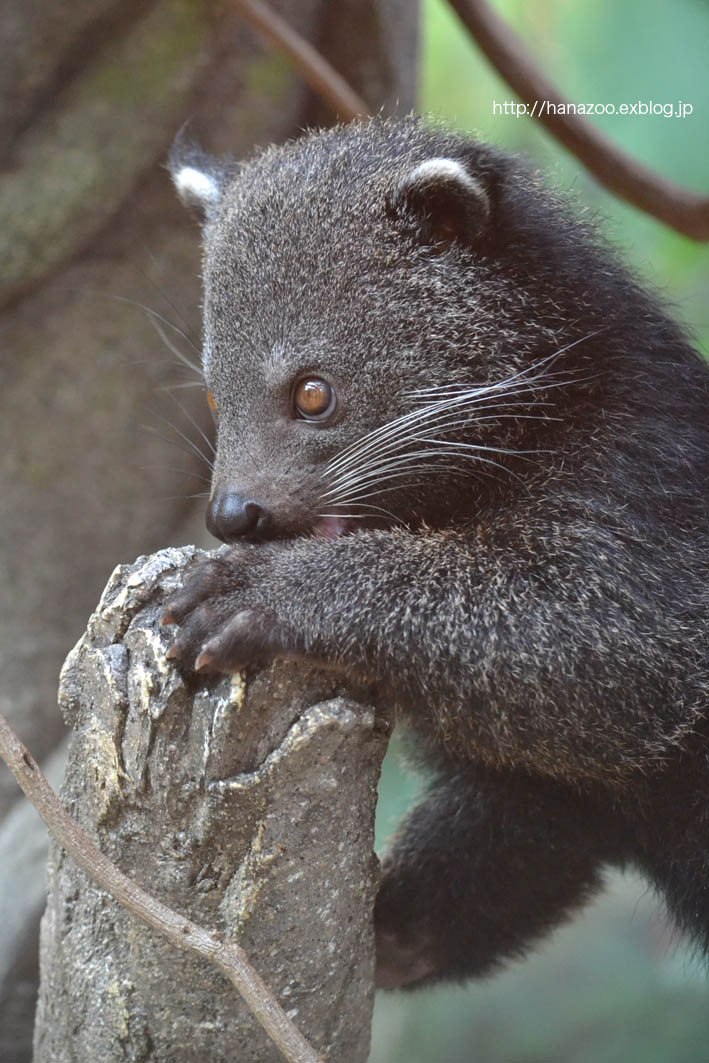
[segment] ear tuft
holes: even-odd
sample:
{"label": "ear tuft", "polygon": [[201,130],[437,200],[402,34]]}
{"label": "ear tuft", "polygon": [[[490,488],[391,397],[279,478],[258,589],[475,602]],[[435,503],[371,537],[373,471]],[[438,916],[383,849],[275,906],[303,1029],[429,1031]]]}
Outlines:
{"label": "ear tuft", "polygon": [[218,183],[212,176],[191,166],[183,166],[173,174],[173,180],[180,199],[188,206],[200,208],[205,213],[219,201],[221,195]]}
{"label": "ear tuft", "polygon": [[182,130],[176,138],[169,156],[168,165],[177,193],[184,204],[193,209],[204,219],[208,219],[221,200],[230,172],[228,165],[204,152],[196,143],[187,140]]}
{"label": "ear tuft", "polygon": [[396,216],[404,216],[415,222],[421,235],[427,242],[448,244],[456,240],[466,243],[472,242],[484,232],[490,223],[491,207],[489,196],[483,184],[469,173],[461,162],[451,158],[435,157],[424,161],[411,170],[397,185],[388,200],[388,209]]}

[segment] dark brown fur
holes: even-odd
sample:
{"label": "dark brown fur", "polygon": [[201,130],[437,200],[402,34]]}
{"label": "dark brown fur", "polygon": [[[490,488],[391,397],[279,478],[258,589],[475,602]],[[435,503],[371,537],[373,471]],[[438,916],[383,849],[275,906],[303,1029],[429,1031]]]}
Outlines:
{"label": "dark brown fur", "polygon": [[[205,210],[205,375],[219,412],[212,518],[226,539],[237,540],[220,515],[244,498],[254,499],[269,520],[196,575],[168,612],[180,623],[175,653],[222,670],[281,654],[308,655],[374,683],[382,699],[395,702],[420,737],[435,773],[428,797],[408,818],[385,862],[377,915],[383,985],[479,975],[532,942],[581,904],[596,886],[604,862],[637,864],[664,892],[675,916],[706,947],[709,935],[709,370],[681,330],[596,236],[519,162],[496,150],[416,122],[377,121],[313,134],[283,148],[271,148],[237,173],[233,166],[178,153],[172,165],[177,176],[191,163],[211,181],[207,196],[185,194]],[[433,421],[438,453],[414,459],[429,444],[400,438],[396,426],[422,402],[415,390],[465,386],[491,389],[453,426]],[[302,372],[331,380],[338,396],[338,413],[325,425],[305,424],[292,414],[292,386]],[[339,496],[346,452],[370,462],[368,504],[379,504],[383,513]],[[394,478],[384,479],[385,460],[402,459]],[[419,169],[426,160],[445,158],[455,165]]]}

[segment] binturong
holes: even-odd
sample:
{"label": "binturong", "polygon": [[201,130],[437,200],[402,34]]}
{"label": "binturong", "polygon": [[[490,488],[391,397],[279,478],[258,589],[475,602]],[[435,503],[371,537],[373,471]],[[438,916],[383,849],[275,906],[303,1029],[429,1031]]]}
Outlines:
{"label": "binturong", "polygon": [[415,120],[371,120],[307,135],[237,166],[178,144],[170,164],[178,192],[204,219],[204,377],[218,427],[208,528],[229,546],[197,569],[167,608],[165,621],[179,624],[171,654],[187,666],[228,672],[277,657],[307,657],[368,683],[382,703],[394,703],[416,736],[432,773],[426,796],[405,820],[384,860],[376,914],[379,985],[418,985],[482,975],[525,951],[590,898],[606,865],[634,865],[664,894],[670,913],[704,950],[709,946],[709,369],[682,330],[577,213],[522,162],[493,147]]}

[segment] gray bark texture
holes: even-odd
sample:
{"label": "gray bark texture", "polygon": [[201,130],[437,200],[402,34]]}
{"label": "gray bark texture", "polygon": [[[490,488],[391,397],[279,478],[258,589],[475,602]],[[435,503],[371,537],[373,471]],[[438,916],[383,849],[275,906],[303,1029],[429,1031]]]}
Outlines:
{"label": "gray bark texture", "polygon": [[[199,0],[6,0],[0,7],[0,339],[3,384],[0,406],[0,707],[40,761],[50,757],[65,733],[56,706],[56,677],[115,563],[195,537],[193,493],[205,491],[208,468],[178,433],[186,433],[205,449],[189,417],[209,432],[209,418],[200,389],[175,391],[184,414],[163,387],[188,378],[141,308],[144,304],[187,334],[186,341],[171,325],[159,322],[170,342],[198,361],[199,333],[199,242],[196,230],[170,188],[163,162],[171,139],[185,120],[210,151],[244,156],[260,145],[296,134],[317,109],[300,76],[225,6]],[[365,0],[341,5],[325,0],[270,0],[272,6],[332,61],[376,109],[412,108],[416,60],[417,0]],[[25,1063],[30,1058],[39,896],[16,885],[35,876],[44,844],[41,824],[27,813],[10,774],[0,769],[0,853],[12,850],[14,859],[0,863],[0,1058]],[[28,819],[24,847],[15,847],[17,816]],[[320,122],[333,117],[320,109]]]}
{"label": "gray bark texture", "polygon": [[[336,676],[284,661],[247,679],[238,674],[191,686],[164,656],[171,636],[160,624],[162,594],[180,585],[179,567],[199,553],[195,548],[168,549],[115,571],[85,634],[68,658],[62,673],[60,703],[73,732],[62,799],[110,858],[142,886],[178,912],[242,945],[297,1026],[328,1059],[342,1063],[363,1063],[367,1059],[373,995],[373,906],[378,869],[373,843],[377,780],[389,728],[370,708],[351,700]],[[35,1063],[138,1061],[185,1063],[201,1060],[269,1063],[282,1059],[224,977],[207,962],[185,953],[136,920],[90,880],[55,843],[51,849],[48,906],[42,923],[41,954],[42,977],[35,1035]]]}

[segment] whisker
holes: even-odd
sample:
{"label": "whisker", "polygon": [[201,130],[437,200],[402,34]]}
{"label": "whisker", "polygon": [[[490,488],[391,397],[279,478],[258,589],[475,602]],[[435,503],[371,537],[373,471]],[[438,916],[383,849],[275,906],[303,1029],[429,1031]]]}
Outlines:
{"label": "whisker", "polygon": [[[149,433],[155,436],[168,446],[172,447],[178,450],[181,454],[190,456],[190,452],[177,440],[159,431],[155,426],[147,424],[140,425],[141,430]],[[204,462],[206,460],[200,451],[199,455],[200,461]],[[194,451],[193,446],[189,450]],[[211,469],[211,462],[209,464]]]}
{"label": "whisker", "polygon": [[[154,315],[151,311],[146,311],[150,322],[166,346],[177,359],[180,363],[193,372],[203,381],[203,374],[200,366],[185,356],[166,334],[159,320],[154,319],[160,315]],[[181,329],[177,331],[182,335]]]}
{"label": "whisker", "polygon": [[[453,465],[439,465],[415,466],[410,466],[384,473],[379,473],[348,485],[341,492],[334,492],[336,499],[329,497],[332,492],[326,492],[323,497],[328,499],[329,504],[350,504],[356,499],[358,500],[374,496],[383,489],[379,485],[410,475],[412,471],[424,472],[429,476],[442,470],[453,472],[462,472],[461,467]],[[418,481],[405,486],[420,486],[422,482]],[[487,459],[480,459],[491,464],[497,464]],[[370,494],[355,494],[367,490]],[[373,486],[376,490],[372,491]]]}
{"label": "whisker", "polygon": [[329,490],[324,493],[323,498],[339,497],[340,501],[351,501],[352,492],[365,490],[373,486],[386,483],[416,471],[434,472],[447,471],[461,472],[460,466],[436,462],[432,466],[420,464],[421,459],[447,457],[458,454],[474,462],[480,462],[499,469],[521,481],[520,477],[509,467],[482,455],[495,454],[518,457],[524,460],[532,460],[532,456],[550,452],[542,449],[514,449],[420,436],[418,441],[429,444],[428,448],[402,454],[394,458],[382,458],[353,470],[349,475],[342,473],[332,482]]}
{"label": "whisker", "polygon": [[[501,399],[506,393],[513,397],[531,394],[567,386],[571,383],[575,384],[598,378],[599,373],[580,375],[583,370],[577,369],[572,379],[568,374],[552,373],[530,379],[521,385],[509,388],[505,391],[500,392],[495,385],[482,389],[465,385],[454,386],[448,396],[419,408],[422,412],[428,409],[435,410],[444,408],[444,403],[454,406],[458,403],[473,402],[477,405],[484,405],[488,399]],[[533,406],[556,405],[552,403],[543,403],[535,399]],[[523,402],[516,405],[530,405]],[[502,401],[501,407],[508,404]]]}
{"label": "whisker", "polygon": [[[421,459],[439,456],[440,452],[429,448],[425,450],[419,450],[375,463],[371,463],[358,470],[353,470],[351,474],[346,477],[339,478],[333,482],[324,497],[348,490],[352,484],[356,486],[401,468],[404,472],[409,471],[432,470],[432,467],[426,464],[419,464]],[[440,471],[441,465],[435,467]]]}
{"label": "whisker", "polygon": [[[367,489],[371,486],[386,483],[393,479],[400,478],[409,474],[411,468],[405,467],[384,475],[376,474],[365,479],[363,483],[354,483],[348,490],[361,489]],[[466,472],[474,476],[485,475],[487,471],[471,467],[467,470],[458,465],[436,463],[429,466],[417,466],[413,468],[425,472],[430,475],[443,471],[447,471],[460,474]],[[475,455],[473,460],[504,472],[524,485],[524,480],[514,471],[501,463],[479,455]],[[437,456],[449,456],[445,451]],[[379,494],[379,488],[372,493]],[[406,486],[416,486],[414,483]]]}
{"label": "whisker", "polygon": [[348,513],[342,514],[322,513],[318,513],[318,519],[322,519],[326,518],[333,519],[366,519],[366,514],[356,514]]}
{"label": "whisker", "polygon": [[[386,514],[396,521],[403,524],[405,523],[402,519],[384,507],[378,505],[368,504],[357,500],[357,504],[362,508],[368,509]],[[338,506],[338,503],[334,504]]]}
{"label": "whisker", "polygon": [[210,498],[210,492],[202,492],[200,493],[175,495],[171,496],[162,496],[162,501],[187,500],[202,498]]}
{"label": "whisker", "polygon": [[[181,321],[185,331],[185,336],[192,345],[196,351],[200,348],[192,341],[191,334],[190,324],[185,316],[173,300],[167,294],[150,273],[144,269],[140,269],[140,272],[152,286],[159,296],[165,301],[172,311]],[[147,245],[143,245],[146,252],[149,256],[154,266],[159,270],[159,265],[153,253]]]}
{"label": "whisker", "polygon": [[[521,379],[545,366],[552,365],[554,361],[578,345],[606,331],[607,326],[602,326],[572,341],[566,345],[502,381],[491,384],[478,385],[482,389],[497,389],[502,388],[515,381]],[[422,396],[436,393],[440,390],[457,387],[459,385],[435,385],[429,388],[416,389],[405,394],[412,396]],[[537,379],[544,379],[540,375]]]}
{"label": "whisker", "polygon": [[[188,343],[197,354],[201,353],[199,347],[185,330],[163,315],[154,309],[138,301],[125,296],[121,296],[110,293],[102,293],[96,292],[96,294],[103,294],[119,302],[124,302],[141,310],[151,319],[155,322],[159,322],[164,326],[172,330]],[[189,362],[187,363],[201,375],[201,371],[195,363]]]}
{"label": "whisker", "polygon": [[[331,492],[345,488],[351,480],[359,482],[363,479],[402,465],[408,468],[416,468],[411,464],[414,459],[433,457],[437,456],[436,450],[426,449],[402,452],[398,457],[391,457],[384,453],[377,454],[374,459],[364,463],[360,462],[356,468],[340,470],[337,476],[330,480]],[[425,443],[434,448],[439,447],[456,448],[461,451],[469,451],[498,453],[512,456],[548,452],[540,449],[530,450],[513,449],[451,440],[442,440],[424,435],[416,435],[409,442]],[[465,421],[450,422],[455,426],[468,423]],[[430,426],[442,431],[442,425]],[[439,463],[435,468],[442,469]]]}
{"label": "whisker", "polygon": [[171,399],[197,431],[213,456],[216,452],[213,443],[205,433],[202,428],[189,411],[174,395],[170,394]]}
{"label": "whisker", "polygon": [[[393,468],[403,464],[412,467],[414,462],[420,459],[435,456],[437,452],[428,445],[424,447],[418,446],[414,449],[404,450],[399,449],[392,453],[373,454],[369,459],[351,468],[341,471],[334,477],[329,478],[330,485],[335,486],[346,482],[352,478],[359,478],[365,474],[388,468]],[[423,439],[417,437],[409,442],[417,444],[422,443]]]}
{"label": "whisker", "polygon": [[211,470],[212,466],[212,461],[209,456],[204,453],[198,445],[183,432],[173,423],[161,414],[155,411],[155,415],[174,431]]}
{"label": "whisker", "polygon": [[149,463],[138,466],[140,469],[148,471],[153,470],[175,472],[201,480],[206,483],[211,483],[211,478],[186,468],[160,463]]}
{"label": "whisker", "polygon": [[[400,520],[401,518],[396,517],[391,511],[382,506],[363,503],[358,499],[354,499],[353,502],[359,505],[363,508],[370,509],[384,513],[396,520]],[[328,503],[334,506],[338,506],[345,503],[343,503],[336,501]]]}
{"label": "whisker", "polygon": [[[522,394],[566,386],[569,380],[551,382],[537,378],[526,379],[523,387],[511,387],[511,383],[530,371],[524,370],[505,381],[485,388],[470,389],[408,413],[377,429],[341,452],[328,466],[329,476],[336,474],[334,483],[350,474],[352,468],[365,462],[374,451],[379,459],[413,442],[425,441],[432,429],[438,432],[497,418],[478,417],[475,412],[476,406],[487,415],[493,410],[501,409],[509,411],[495,416],[522,419],[536,418],[534,414],[518,415],[509,413],[511,408],[529,407],[529,402],[510,402]],[[490,399],[506,398],[500,391],[503,383],[507,388],[507,401],[490,403]],[[555,404],[536,400],[535,407],[550,406]],[[541,361],[548,362],[559,355],[563,350]],[[442,419],[450,414],[457,415],[454,421]],[[467,411],[473,411],[464,420],[459,416]],[[552,419],[539,416],[539,420]]]}
{"label": "whisker", "polygon": [[[388,466],[381,470],[376,470],[361,477],[353,477],[351,481],[338,487],[330,493],[336,499],[348,500],[359,492],[366,491],[383,482],[408,476],[414,471],[429,478],[442,472],[449,472],[456,475],[479,477],[493,475],[487,470],[476,466],[468,459],[465,465],[438,460],[429,464],[401,465],[397,467]],[[438,458],[450,458],[449,453],[443,452],[430,456]],[[412,481],[411,487],[419,484],[426,485],[428,481],[418,480]],[[504,468],[491,460],[487,458],[487,463]],[[486,459],[480,459],[482,463]],[[335,504],[340,504],[338,500]]]}
{"label": "whisker", "polygon": [[163,385],[155,389],[158,392],[169,392],[177,390],[200,388],[204,390],[205,386],[203,378],[199,380],[182,382],[181,383],[169,384]]}
{"label": "whisker", "polygon": [[[378,448],[378,453],[387,453],[407,443],[407,432],[412,440],[416,438],[415,431],[416,427],[430,431],[433,426],[429,422],[453,411],[457,413],[472,406],[479,406],[485,400],[476,395],[446,400],[412,411],[373,431],[344,450],[327,466],[330,472],[336,472],[342,467],[361,461],[373,449]],[[529,403],[517,403],[505,402],[492,406],[488,404],[482,407],[486,413],[493,409],[508,409],[520,406],[528,408]],[[470,423],[475,424],[475,417],[471,415]]]}
{"label": "whisker", "polygon": [[552,453],[547,449],[513,449],[468,443],[460,441],[450,440],[428,439],[422,439],[422,441],[434,445],[478,452],[482,451],[502,454],[510,456],[526,456],[545,453]]}
{"label": "whisker", "polygon": [[[134,306],[177,333],[194,349],[196,353],[200,353],[200,348],[186,331],[152,308],[138,301],[128,297],[83,286],[66,286],[63,290],[81,294],[89,294]],[[195,368],[193,363],[190,367]]]}
{"label": "whisker", "polygon": [[[373,485],[369,485],[366,489],[366,493],[358,495],[340,500],[329,500],[329,504],[336,506],[342,505],[353,506],[362,506],[366,504],[365,500],[378,496],[386,490],[383,486],[372,489]],[[429,486],[429,482],[422,480],[413,480],[399,486],[404,486],[408,489],[420,488],[422,489]],[[425,471],[430,472],[434,471],[431,467]],[[394,485],[392,489],[396,489],[397,485]]]}
{"label": "whisker", "polygon": [[[357,519],[362,520],[367,518],[370,514],[354,513],[321,513],[317,515],[321,518],[328,517],[334,519]],[[383,513],[402,526],[406,526],[404,521],[399,517],[384,507],[362,503],[354,503],[359,505],[363,508],[368,509]]]}

